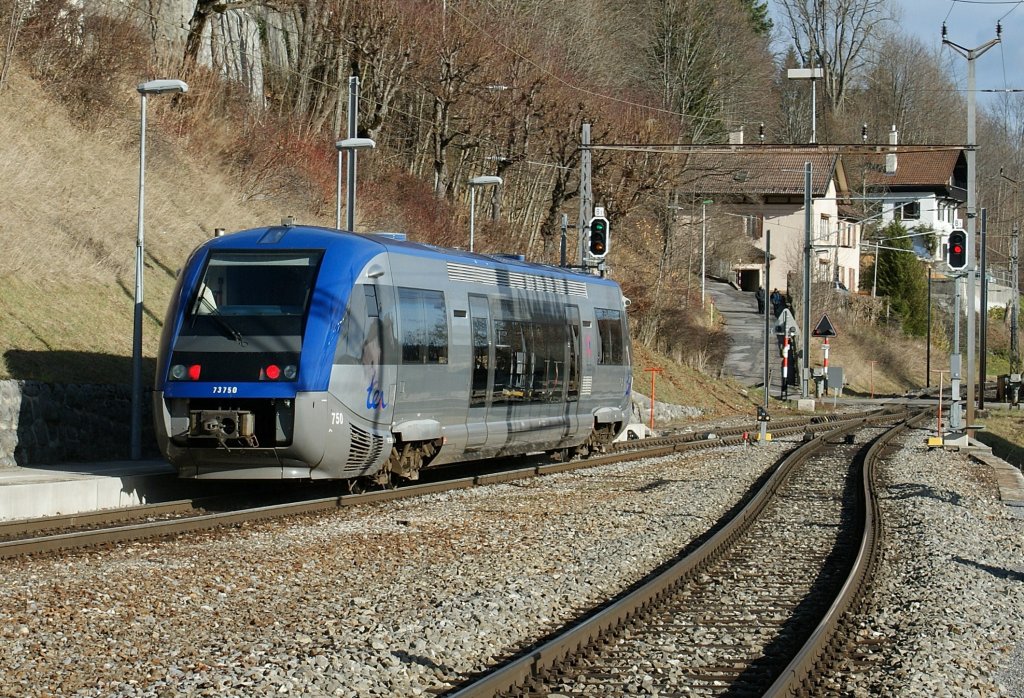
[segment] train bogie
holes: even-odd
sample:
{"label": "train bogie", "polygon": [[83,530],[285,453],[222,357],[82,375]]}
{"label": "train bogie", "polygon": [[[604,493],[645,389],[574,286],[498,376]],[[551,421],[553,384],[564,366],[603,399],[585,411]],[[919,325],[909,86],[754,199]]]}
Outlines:
{"label": "train bogie", "polygon": [[610,281],[544,266],[408,243],[390,238],[285,225],[216,238],[196,250],[182,274],[164,325],[155,395],[157,433],[161,448],[183,477],[252,478],[372,478],[383,482],[394,476],[415,480],[422,468],[457,461],[536,451],[593,450],[611,442],[624,425],[629,406],[630,382],[628,326],[620,289]]}

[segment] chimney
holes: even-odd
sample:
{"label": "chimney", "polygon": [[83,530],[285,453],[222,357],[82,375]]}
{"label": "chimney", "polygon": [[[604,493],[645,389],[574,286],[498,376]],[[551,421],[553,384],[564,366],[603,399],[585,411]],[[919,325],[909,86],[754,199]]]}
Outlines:
{"label": "chimney", "polygon": [[[885,163],[885,173],[888,175],[894,175],[898,166],[896,149],[892,148],[892,152],[886,154]],[[898,143],[898,132],[895,125],[893,125],[889,135],[889,142],[891,146],[896,146]]]}

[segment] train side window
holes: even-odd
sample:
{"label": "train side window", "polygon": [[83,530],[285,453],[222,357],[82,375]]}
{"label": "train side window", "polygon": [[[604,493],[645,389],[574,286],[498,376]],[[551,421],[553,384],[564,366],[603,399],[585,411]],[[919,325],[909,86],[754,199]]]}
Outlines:
{"label": "train side window", "polygon": [[489,315],[487,300],[481,296],[469,295],[470,304],[473,350],[473,360],[469,407],[480,407],[486,405],[487,397],[490,364]]}
{"label": "train side window", "polygon": [[366,305],[366,313],[368,317],[379,317],[379,306],[375,287],[371,285],[363,285]]}
{"label": "train side window", "polygon": [[445,304],[443,292],[418,289],[398,288],[402,349],[402,363],[407,364],[448,364],[448,329]]}
{"label": "train side window", "polygon": [[595,313],[600,344],[599,359],[598,363],[602,365],[623,365],[623,337],[621,311],[609,309],[596,308]]}
{"label": "train side window", "polygon": [[361,294],[357,288],[350,298],[345,314],[335,356],[335,364],[378,366],[383,363],[390,332],[380,318],[375,287],[365,285]]}
{"label": "train side window", "polygon": [[500,320],[494,320],[494,338],[495,356],[493,374],[492,403],[508,402],[508,392],[512,370],[511,322]]}
{"label": "train side window", "polygon": [[567,345],[569,367],[568,371],[566,400],[571,402],[579,399],[580,369],[580,315],[578,307],[572,306],[567,309],[567,326],[568,330]]}

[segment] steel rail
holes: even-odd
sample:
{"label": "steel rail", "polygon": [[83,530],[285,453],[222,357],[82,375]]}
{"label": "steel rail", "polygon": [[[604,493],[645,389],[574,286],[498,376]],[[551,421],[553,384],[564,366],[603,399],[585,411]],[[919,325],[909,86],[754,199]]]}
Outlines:
{"label": "steel rail", "polygon": [[802,648],[764,695],[768,698],[799,695],[810,690],[815,671],[824,660],[826,653],[845,614],[854,603],[863,596],[878,560],[878,544],[882,536],[882,525],[876,493],[875,469],[883,449],[894,439],[910,428],[917,427],[929,414],[928,410],[920,412],[883,434],[871,445],[865,457],[861,485],[865,506],[863,530],[859,547],[851,572],[833,603]]}
{"label": "steel rail", "polygon": [[736,515],[694,551],[665,570],[549,640],[448,694],[448,698],[476,698],[497,696],[524,686],[531,678],[540,674],[572,654],[582,650],[608,632],[630,620],[713,562],[750,527],[794,469],[818,452],[831,440],[853,433],[865,424],[882,419],[894,420],[894,415],[888,411],[884,414],[864,416],[838,423],[835,428],[804,443],[787,456],[760,489]]}
{"label": "steel rail", "polygon": [[0,538],[9,538],[14,536],[30,534],[35,532],[65,528],[103,524],[155,516],[165,516],[189,513],[197,508],[197,500],[185,499],[158,503],[154,503],[116,509],[104,509],[96,511],[5,521],[0,521]]}
{"label": "steel rail", "polygon": [[[539,465],[430,483],[415,484],[398,488],[335,496],[158,521],[151,521],[99,529],[62,533],[0,542],[0,559],[158,537],[165,537],[253,521],[317,513],[347,507],[499,483],[643,458],[664,456],[685,451],[742,444],[744,428],[729,428],[739,435],[700,439],[701,433],[684,435],[654,448],[623,449],[609,454],[571,462]],[[889,413],[888,408],[855,415],[827,416],[827,420],[842,419],[834,424],[860,423],[866,419],[885,419]],[[772,429],[777,434],[797,433],[821,424],[821,416],[810,420],[799,420],[789,426]],[[184,500],[163,505],[143,505],[144,516],[150,516],[164,506],[182,506]],[[106,511],[85,515],[73,515],[69,517],[84,519],[92,516],[99,522]],[[643,444],[644,440],[629,443]],[[83,525],[81,521],[71,525]]]}

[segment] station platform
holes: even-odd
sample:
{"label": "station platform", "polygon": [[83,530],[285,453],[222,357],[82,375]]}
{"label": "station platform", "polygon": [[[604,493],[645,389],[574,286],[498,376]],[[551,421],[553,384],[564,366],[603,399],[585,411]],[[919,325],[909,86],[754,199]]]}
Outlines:
{"label": "station platform", "polygon": [[126,461],[41,465],[30,467],[0,467],[0,521],[64,515],[125,507],[162,500],[178,481],[171,465],[163,460]]}

